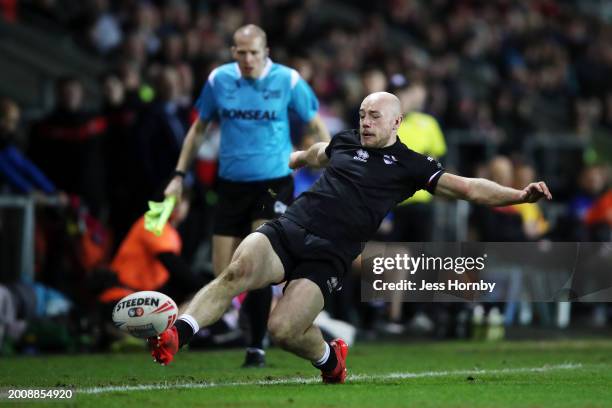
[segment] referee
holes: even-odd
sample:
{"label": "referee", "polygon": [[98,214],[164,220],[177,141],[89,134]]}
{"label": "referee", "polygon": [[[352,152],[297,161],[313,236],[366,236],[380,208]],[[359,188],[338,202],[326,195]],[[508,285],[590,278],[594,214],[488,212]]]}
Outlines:
{"label": "referee", "polygon": [[[312,90],[297,71],[269,60],[266,33],[256,25],[247,25],[238,29],[233,36],[234,44],[231,49],[235,62],[223,65],[211,71],[196,105],[199,116],[187,133],[176,169],[175,176],[165,190],[165,194],[180,197],[183,177],[209,123],[214,121],[220,124],[221,142],[219,156],[218,210],[213,229],[213,268],[217,276],[228,266],[235,250],[243,238],[265,222],[282,214],[290,203],[293,195],[293,180],[289,166],[289,157],[292,151],[288,115],[290,109],[309,126],[312,133],[317,134],[320,141],[329,141],[329,134],[318,114],[319,103]],[[265,365],[264,339],[272,294],[270,286],[249,293],[243,305],[250,324],[250,339],[243,367],[260,367]]]}

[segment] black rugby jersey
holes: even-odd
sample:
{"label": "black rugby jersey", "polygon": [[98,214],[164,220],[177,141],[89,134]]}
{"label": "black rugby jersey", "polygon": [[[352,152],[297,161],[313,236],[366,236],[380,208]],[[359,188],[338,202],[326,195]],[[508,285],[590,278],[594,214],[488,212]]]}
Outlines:
{"label": "black rugby jersey", "polygon": [[325,150],[330,160],[323,174],[310,190],[302,193],[286,211],[285,216],[315,234],[323,238],[365,242],[373,236],[386,214],[398,203],[413,195],[418,189],[425,189],[432,193],[443,170],[441,164],[431,158],[412,151],[398,140],[395,144],[381,149],[367,148],[360,144],[359,130],[346,130],[336,135]]}

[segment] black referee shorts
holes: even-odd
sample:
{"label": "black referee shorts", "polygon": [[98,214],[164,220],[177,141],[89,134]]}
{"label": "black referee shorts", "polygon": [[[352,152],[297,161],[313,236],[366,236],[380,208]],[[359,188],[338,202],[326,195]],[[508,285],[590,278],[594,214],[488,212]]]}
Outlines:
{"label": "black referee shorts", "polygon": [[268,222],[258,228],[257,232],[263,233],[270,241],[274,250],[283,264],[286,282],[302,278],[308,279],[318,285],[325,299],[334,292],[341,290],[343,277],[350,271],[352,261],[362,252],[362,244],[358,242],[333,242],[313,234],[295,222],[283,216],[277,219]]}
{"label": "black referee shorts", "polygon": [[268,220],[276,218],[284,213],[288,205],[292,203],[294,187],[293,177],[290,175],[282,178],[251,182],[236,182],[219,179],[217,186],[219,197],[213,230],[214,235],[220,235],[238,237],[244,237],[250,233],[252,228],[252,222],[259,219]]}

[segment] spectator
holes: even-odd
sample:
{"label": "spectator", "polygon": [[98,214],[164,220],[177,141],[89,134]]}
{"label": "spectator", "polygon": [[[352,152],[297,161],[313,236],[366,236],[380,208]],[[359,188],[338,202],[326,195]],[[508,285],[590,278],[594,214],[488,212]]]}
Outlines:
{"label": "spectator", "polygon": [[20,110],[16,103],[9,99],[0,99],[0,174],[11,190],[18,193],[25,194],[37,193],[42,194],[52,194],[57,192],[55,185],[47,178],[43,172],[22,153],[15,143],[17,130],[20,117]]}
{"label": "spectator", "polygon": [[106,186],[109,205],[109,221],[113,234],[114,242],[118,245],[127,233],[131,225],[141,214],[144,203],[133,199],[139,189],[142,178],[142,174],[137,171],[137,167],[132,163],[136,152],[136,142],[134,136],[134,127],[141,105],[137,98],[130,98],[125,85],[117,75],[113,73],[105,76],[103,83],[103,91],[104,99],[102,113],[108,125],[106,134],[105,147],[105,161],[107,165]]}
{"label": "spectator", "polygon": [[[493,242],[516,242],[525,241],[526,237],[523,228],[523,222],[520,214],[515,207],[511,206],[486,208],[481,206],[475,206],[471,217],[473,226],[474,225],[480,241]],[[512,186],[514,181],[514,173],[512,161],[504,156],[497,156],[490,161],[488,165],[488,178],[497,183],[503,186]]]}
{"label": "spectator", "polygon": [[94,0],[91,6],[91,18],[92,23],[89,27],[88,34],[89,39],[96,51],[103,55],[107,54],[119,46],[123,39],[123,34],[119,22],[114,14],[110,10],[109,0]]}
{"label": "spectator", "polygon": [[61,190],[81,196],[94,215],[98,216],[105,212],[106,200],[105,164],[103,150],[104,137],[107,127],[107,123],[104,117],[95,112],[85,110],[83,104],[84,92],[82,83],[75,77],[65,77],[56,82],[56,108],[33,128],[31,144],[31,157]]}
{"label": "spectator", "polygon": [[[590,235],[587,228],[587,216],[589,212],[594,206],[597,200],[604,195],[607,189],[607,183],[605,171],[601,166],[587,166],[581,172],[578,179],[579,192],[569,201],[569,219],[573,226],[572,229],[580,232],[576,233],[576,239],[582,241],[591,241]],[[594,213],[590,213],[591,221],[595,220]]]}

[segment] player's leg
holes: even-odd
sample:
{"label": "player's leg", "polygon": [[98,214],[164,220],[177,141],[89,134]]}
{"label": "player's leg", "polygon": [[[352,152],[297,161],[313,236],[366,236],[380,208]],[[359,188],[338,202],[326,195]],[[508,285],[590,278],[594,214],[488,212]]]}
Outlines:
{"label": "player's leg", "polygon": [[340,338],[329,343],[325,342],[319,328],[312,323],[323,308],[324,300],[321,288],[311,280],[304,278],[289,281],[283,297],[282,297],[272,312],[268,324],[269,333],[275,342],[284,349],[312,362],[315,367],[321,369],[324,382],[337,383],[342,383],[346,377],[346,358],[348,351],[348,346]]}
{"label": "player's leg", "polygon": [[302,278],[289,282],[282,297],[278,302],[269,318],[268,329],[273,340],[284,349],[311,361],[316,361],[324,354],[325,344],[320,329],[313,325],[313,321],[323,308],[324,304],[324,299],[320,289],[315,283],[307,279]]}
{"label": "player's leg", "polygon": [[192,316],[200,326],[207,326],[217,321],[229,306],[233,297],[247,290],[257,289],[273,283],[280,283],[284,278],[284,270],[280,260],[274,251],[267,237],[261,233],[255,232],[245,238],[236,250],[228,267],[214,280],[199,291],[186,309],[185,313]]}
{"label": "player's leg", "polygon": [[211,325],[219,319],[229,306],[233,297],[247,290],[256,289],[275,283],[281,282],[284,278],[284,268],[278,256],[273,249],[267,237],[261,233],[255,232],[246,237],[238,247],[228,267],[216,278],[197,293],[172,328],[162,334],[160,339],[150,341],[154,358],[159,362],[165,364],[171,361],[173,356],[181,345],[187,344],[193,335],[202,327]]}
{"label": "player's leg", "polygon": [[212,240],[212,259],[213,269],[215,276],[219,276],[227,267],[231,260],[233,255],[242,239],[242,237],[214,234]]}
{"label": "player's leg", "polygon": [[[270,308],[272,297],[272,291],[271,286],[267,286],[249,292],[242,306],[249,323],[250,332],[248,338],[248,346],[243,367],[263,367],[265,364],[265,355],[263,343],[266,332],[267,319],[270,312]],[[213,235],[213,247],[212,259],[215,276],[218,276],[230,263],[232,256],[240,243],[241,238],[232,236],[220,235]],[[257,220],[253,225],[253,231],[267,220]]]}

